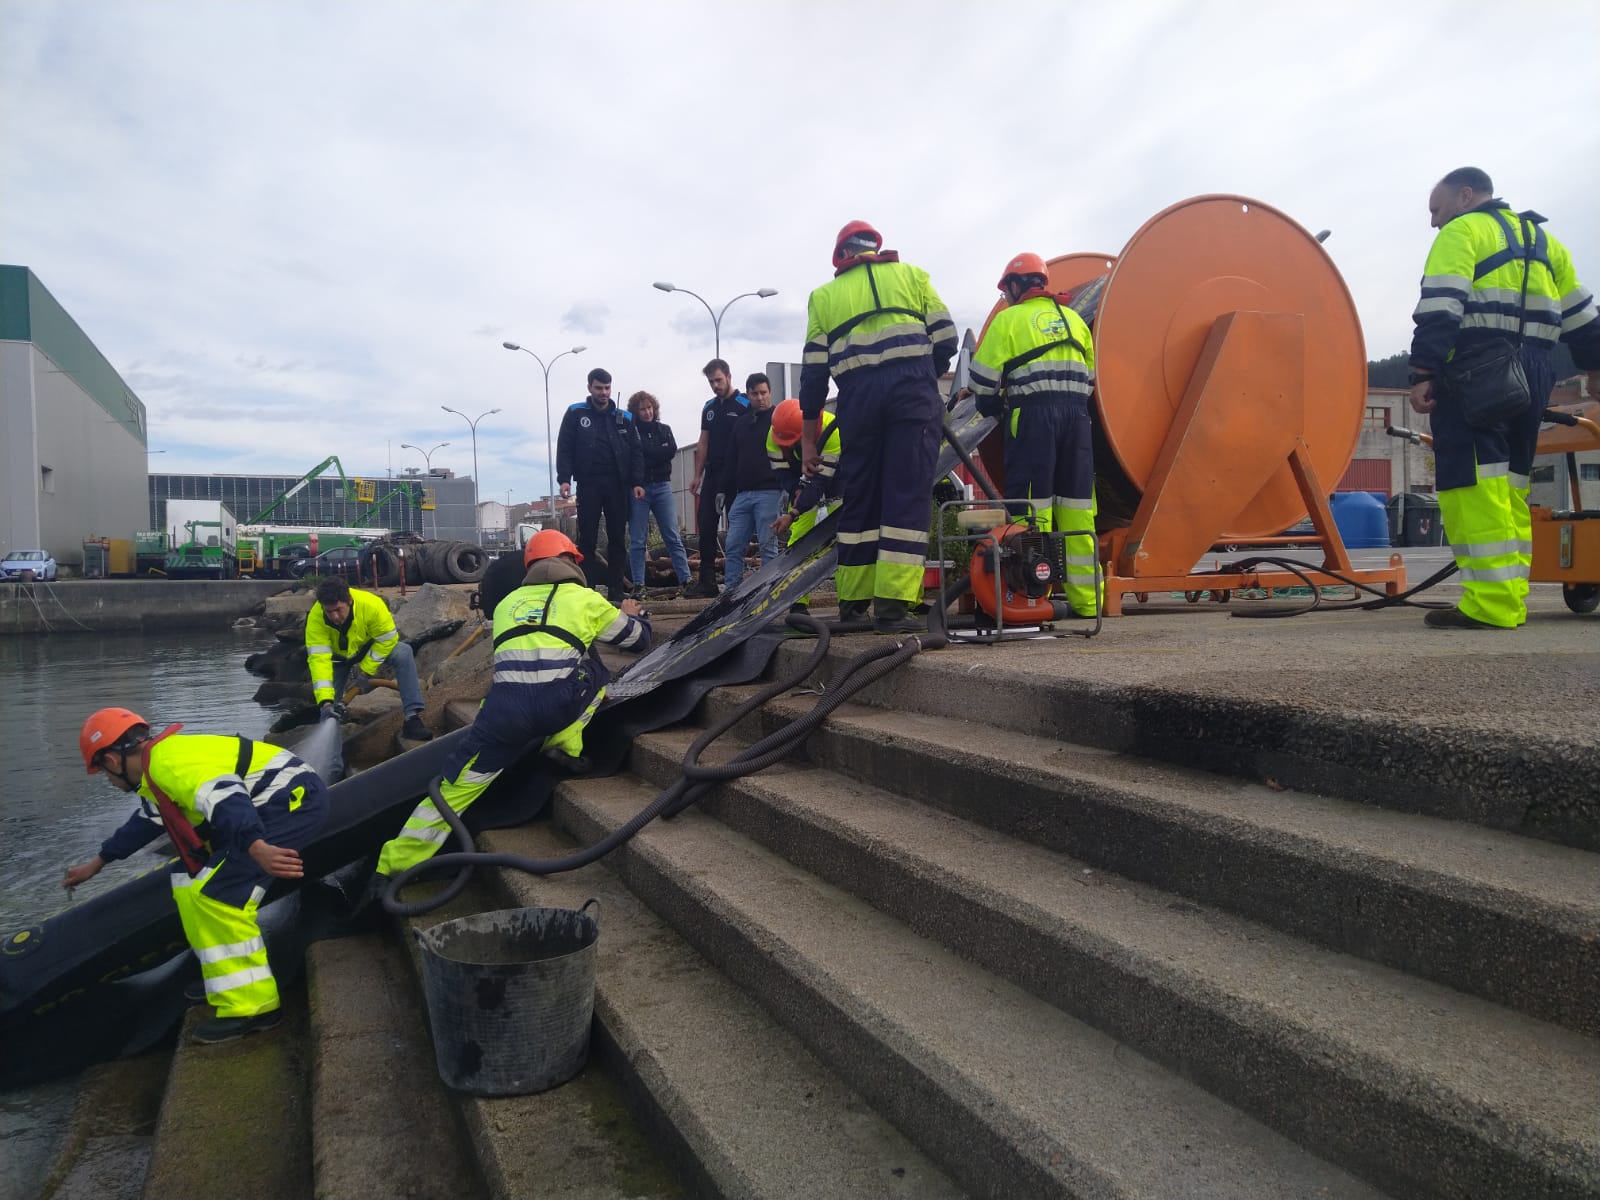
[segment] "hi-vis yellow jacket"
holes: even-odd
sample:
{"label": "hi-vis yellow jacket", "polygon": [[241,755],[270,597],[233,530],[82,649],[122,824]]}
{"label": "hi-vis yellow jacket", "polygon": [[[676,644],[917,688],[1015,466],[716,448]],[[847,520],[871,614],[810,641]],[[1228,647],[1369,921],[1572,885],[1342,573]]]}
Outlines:
{"label": "hi-vis yellow jacket", "polygon": [[1091,333],[1085,321],[1073,310],[1046,294],[1025,299],[996,313],[974,355],[971,367],[971,384],[979,411],[990,416],[999,416],[1002,398],[1013,403],[1044,395],[1080,396],[1086,401],[1092,392],[1095,360]]}
{"label": "hi-vis yellow jacket", "polygon": [[[1437,375],[1455,348],[1474,339],[1492,335],[1516,335],[1520,312],[1524,342],[1549,348],[1559,339],[1570,343],[1575,363],[1586,370],[1600,368],[1600,317],[1593,295],[1579,283],[1566,247],[1542,229],[1538,213],[1516,214],[1500,200],[1491,200],[1447,222],[1438,232],[1427,257],[1420,300],[1414,312],[1415,332],[1410,355],[1411,367]],[[1524,278],[1524,249],[1531,239],[1525,304],[1521,297]]]}
{"label": "hi-vis yellow jacket", "polygon": [[400,640],[390,609],[382,598],[364,590],[351,588],[352,606],[350,619],[343,628],[329,626],[320,601],[314,604],[307,618],[305,633],[309,667],[316,703],[336,699],[333,681],[335,658],[344,661],[358,660],[356,665],[367,675],[374,675]]}
{"label": "hi-vis yellow jacket", "polygon": [[943,374],[958,351],[958,339],[951,317],[924,270],[898,261],[880,261],[868,258],[812,292],[808,301],[808,321],[799,399],[804,417],[816,420],[824,407],[830,373],[843,395],[852,381],[871,368],[898,361],[929,359],[933,377]]}

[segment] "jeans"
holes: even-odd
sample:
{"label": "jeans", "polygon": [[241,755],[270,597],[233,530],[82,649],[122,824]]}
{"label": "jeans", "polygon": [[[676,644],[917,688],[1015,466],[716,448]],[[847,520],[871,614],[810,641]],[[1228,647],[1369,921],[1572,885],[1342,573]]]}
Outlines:
{"label": "jeans", "polygon": [[668,551],[675,576],[680,585],[686,584],[690,577],[686,552],[678,529],[671,481],[644,484],[645,494],[644,499],[630,498],[630,554],[631,576],[636,587],[645,583],[645,552],[650,515],[654,515],[664,543]]}
{"label": "jeans", "polygon": [[744,572],[744,551],[753,535],[759,542],[760,562],[763,567],[776,558],[779,550],[777,536],[770,527],[778,516],[781,492],[776,489],[738,492],[728,510],[728,529],[726,547],[725,586],[730,590],[739,583]]}
{"label": "jeans", "polygon": [[[391,667],[402,700],[404,717],[408,718],[420,715],[426,708],[411,646],[402,639],[387,656],[384,665]],[[353,669],[357,669],[354,663],[335,659],[333,677],[335,700],[341,703]],[[332,771],[333,782],[343,778],[342,738],[336,748]]]}

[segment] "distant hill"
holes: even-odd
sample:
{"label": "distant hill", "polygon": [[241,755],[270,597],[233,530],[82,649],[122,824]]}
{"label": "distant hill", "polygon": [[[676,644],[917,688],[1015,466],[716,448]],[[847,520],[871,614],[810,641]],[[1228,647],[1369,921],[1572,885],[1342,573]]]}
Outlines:
{"label": "distant hill", "polygon": [[[1367,362],[1369,387],[1389,387],[1402,388],[1408,386],[1408,356],[1405,351],[1385,358]],[[1559,381],[1579,373],[1565,344],[1558,343],[1552,353],[1555,380]]]}

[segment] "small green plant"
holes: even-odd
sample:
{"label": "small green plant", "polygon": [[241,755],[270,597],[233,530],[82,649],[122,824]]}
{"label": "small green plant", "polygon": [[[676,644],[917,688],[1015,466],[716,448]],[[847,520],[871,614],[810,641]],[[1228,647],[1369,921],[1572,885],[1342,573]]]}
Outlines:
{"label": "small green plant", "polygon": [[[969,568],[973,546],[968,542],[959,540],[965,535],[957,520],[957,509],[945,509],[937,515],[943,527],[945,556],[955,563],[955,573],[963,573]],[[939,562],[939,529],[937,525],[929,532],[926,557],[930,561]]]}

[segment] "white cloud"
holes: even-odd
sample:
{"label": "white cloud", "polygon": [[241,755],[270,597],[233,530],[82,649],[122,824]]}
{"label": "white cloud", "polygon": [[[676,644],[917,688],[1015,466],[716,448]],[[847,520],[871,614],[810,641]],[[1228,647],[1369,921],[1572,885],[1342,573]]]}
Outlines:
{"label": "white cloud", "polygon": [[[1570,71],[1548,103],[1473,103],[1485,26],[1451,2],[1292,6],[1252,2],[1014,5],[882,2],[540,4],[141,0],[5,0],[6,54],[0,66],[0,254],[32,267],[146,400],[163,468],[301,471],[333,452],[356,474],[412,465],[398,443],[452,442],[433,462],[470,472],[470,432],[440,405],[489,415],[477,428],[483,495],[542,493],[545,477],[545,375],[531,357],[499,348],[510,339],[549,359],[578,340],[589,349],[550,368],[551,409],[577,401],[590,366],[607,366],[620,394],[648,387],[681,436],[692,435],[714,332],[698,301],[649,287],[667,278],[721,306],[739,293],[772,286],[776,298],[740,300],[723,319],[721,345],[738,375],[799,356],[807,292],[828,278],[832,234],[848,218],[872,219],[907,259],[927,268],[960,322],[977,325],[992,304],[997,267],[1018,250],[1117,252],[1148,217],[1182,198],[1216,190],[1253,196],[1334,237],[1327,246],[1350,286],[1373,357],[1404,348],[1428,230],[1426,189],[1443,170],[1469,162],[1488,168],[1512,202],[1541,209],[1593,286],[1600,273],[1596,206],[1600,80]],[[1569,0],[1540,7],[1541,38],[1554,45],[1600,45],[1600,6]]]}

